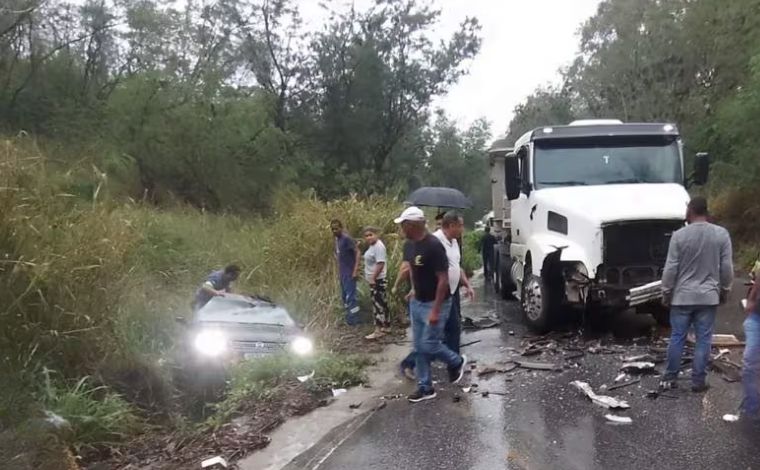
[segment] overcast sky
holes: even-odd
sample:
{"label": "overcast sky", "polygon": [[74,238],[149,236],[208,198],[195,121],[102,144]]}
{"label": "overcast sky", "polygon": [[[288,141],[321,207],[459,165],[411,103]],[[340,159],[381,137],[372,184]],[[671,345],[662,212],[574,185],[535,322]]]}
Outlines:
{"label": "overcast sky", "polygon": [[[433,0],[433,4],[442,10],[441,24],[435,34],[446,38],[455,31],[466,16],[474,16],[481,22],[483,41],[480,54],[469,65],[469,73],[456,84],[448,95],[436,101],[436,105],[441,107],[464,128],[480,117],[485,117],[492,123],[492,134],[497,135],[505,131],[511,118],[514,107],[522,101],[538,86],[559,80],[558,70],[572,60],[578,48],[577,32],[581,24],[596,12],[600,0]],[[303,0],[301,12],[306,21],[320,15],[316,0]],[[334,0],[326,2],[334,8],[354,3],[359,10],[372,4],[373,0]]]}
{"label": "overcast sky", "polygon": [[[474,16],[481,22],[483,42],[480,53],[469,65],[469,74],[461,79],[446,96],[437,100],[435,105],[443,108],[463,128],[481,116],[491,121],[493,134],[498,135],[505,131],[511,118],[514,107],[522,101],[538,86],[559,80],[558,70],[569,63],[575,55],[578,45],[577,33],[581,24],[595,13],[600,0],[432,0],[433,4],[442,10],[441,22],[435,34],[441,38],[450,36],[466,16]],[[319,28],[327,14],[319,5],[320,0],[298,0],[302,16],[309,26]],[[333,8],[354,4],[361,11],[373,4],[374,0],[321,0]],[[179,6],[186,0],[174,0]],[[85,0],[69,0],[82,4]]]}

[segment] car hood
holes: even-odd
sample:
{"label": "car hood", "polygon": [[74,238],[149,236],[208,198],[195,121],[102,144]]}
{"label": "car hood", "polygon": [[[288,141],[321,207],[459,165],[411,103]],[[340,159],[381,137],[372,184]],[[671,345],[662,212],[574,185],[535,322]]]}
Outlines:
{"label": "car hood", "polygon": [[663,220],[684,219],[689,196],[684,187],[678,184],[623,184],[613,185],[577,186],[536,190],[535,199],[539,205],[543,205],[545,209],[558,212],[566,216],[570,214],[598,225],[624,221],[641,220]]}
{"label": "car hood", "polygon": [[226,324],[244,327],[261,325],[288,329],[296,327],[296,323],[286,309],[270,302],[241,295],[228,294],[222,297],[215,297],[196,313],[194,320],[196,323],[222,325]]}

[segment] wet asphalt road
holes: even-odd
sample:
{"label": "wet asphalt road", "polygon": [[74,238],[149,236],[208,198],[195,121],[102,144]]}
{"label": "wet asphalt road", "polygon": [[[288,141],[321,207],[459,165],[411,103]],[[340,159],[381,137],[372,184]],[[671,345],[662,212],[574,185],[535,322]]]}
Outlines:
{"label": "wet asphalt road", "polygon": [[[385,408],[357,419],[340,439],[326,439],[311,452],[323,455],[318,459],[302,456],[286,468],[337,470],[471,469],[476,470],[516,469],[673,469],[677,468],[712,469],[760,469],[760,432],[722,421],[722,415],[735,412],[741,396],[739,384],[729,384],[712,372],[709,377],[712,388],[702,396],[688,391],[688,378],[679,390],[670,393],[677,398],[652,400],[644,397],[646,391],[657,388],[657,376],[643,376],[641,384],[607,393],[628,401],[632,409],[615,414],[632,417],[633,425],[612,425],[606,423],[604,416],[608,411],[588,401],[568,384],[574,380],[587,380],[598,393],[602,384],[613,385],[623,355],[648,352],[648,339],[632,342],[632,338],[651,335],[657,329],[650,317],[627,314],[613,320],[585,328],[584,340],[601,339],[605,345],[625,345],[625,352],[585,356],[574,361],[578,366],[555,372],[516,370],[507,374],[496,374],[483,378],[473,373],[464,379],[463,386],[477,383],[480,391],[500,392],[506,395],[464,394],[461,388],[442,383],[437,384],[438,399],[413,405],[402,399],[389,400]],[[518,348],[526,333],[516,304],[502,301],[481,289],[478,303],[463,306],[464,316],[497,315],[502,323],[497,328],[463,332],[462,343],[480,340],[464,351],[480,365],[504,360],[513,354],[508,348]],[[716,333],[740,333],[742,317],[736,298],[721,311]],[[530,359],[547,360],[560,357],[545,353]],[[410,383],[399,392],[408,393],[415,386]],[[740,350],[731,355],[734,361],[740,362]],[[438,369],[438,378],[443,381],[444,371]],[[461,401],[455,402],[454,395],[461,395]]]}

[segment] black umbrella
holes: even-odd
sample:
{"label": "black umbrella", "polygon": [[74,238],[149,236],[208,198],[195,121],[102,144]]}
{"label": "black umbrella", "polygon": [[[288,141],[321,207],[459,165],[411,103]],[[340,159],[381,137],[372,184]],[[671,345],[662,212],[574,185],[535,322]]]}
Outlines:
{"label": "black umbrella", "polygon": [[473,204],[469,198],[460,191],[452,188],[444,187],[421,187],[411,193],[408,197],[405,203],[412,205],[445,208],[464,209],[471,208]]}

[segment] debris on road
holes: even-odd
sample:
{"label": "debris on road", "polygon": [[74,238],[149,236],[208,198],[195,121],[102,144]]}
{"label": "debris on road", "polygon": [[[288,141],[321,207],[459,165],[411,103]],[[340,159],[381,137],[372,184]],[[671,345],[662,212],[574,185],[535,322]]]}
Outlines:
{"label": "debris on road", "polygon": [[332,393],[333,397],[337,397],[346,393],[347,393],[347,389],[341,388],[339,389],[332,389]]}
{"label": "debris on road", "polygon": [[612,409],[627,409],[631,407],[626,401],[620,400],[613,397],[602,395],[597,395],[588,383],[580,381],[574,381],[569,384],[577,388],[594,403],[605,408]]}
{"label": "debris on road", "polygon": [[609,387],[607,391],[612,391],[623,388],[640,383],[642,379],[638,378],[633,380],[632,380],[615,385]]}
{"label": "debris on road", "polygon": [[623,360],[624,363],[647,362],[655,363],[664,359],[660,358],[656,358],[649,354],[640,355],[624,357]]}
{"label": "debris on road", "polygon": [[[712,341],[712,346],[717,347],[738,347],[743,346],[746,344],[738,339],[734,334],[713,334]],[[696,342],[693,334],[689,334],[687,337],[687,342],[693,346]]]}
{"label": "debris on road", "polygon": [[726,382],[733,383],[741,381],[741,375],[740,371],[741,369],[738,365],[732,364],[724,359],[716,360],[711,363],[711,368],[716,371],[720,373],[722,377]]}
{"label": "debris on road", "polygon": [[473,345],[481,342],[483,340],[476,340],[463,344],[461,344],[460,347],[461,348]]}
{"label": "debris on road", "polygon": [[719,349],[719,353],[714,357],[713,356],[713,361],[716,361],[721,359],[725,356],[730,355],[731,351],[730,349]]}
{"label": "debris on road", "polygon": [[628,372],[643,373],[653,372],[655,368],[655,364],[652,362],[626,362],[621,366],[620,370],[624,372]]}
{"label": "debris on road", "polygon": [[628,374],[624,373],[620,373],[614,380],[616,383],[621,381],[629,377]]}
{"label": "debris on road", "polygon": [[362,406],[362,402],[357,402],[359,403],[353,403],[349,404],[349,408],[352,409],[357,409],[361,407]]}
{"label": "debris on road", "polygon": [[739,420],[740,419],[738,415],[728,414],[727,414],[723,416],[722,419],[727,422],[735,422]]}
{"label": "debris on road", "polygon": [[484,365],[480,367],[477,371],[478,377],[482,377],[488,375],[496,373],[505,373],[510,372],[518,367],[517,363],[512,362],[508,362],[505,366],[501,367],[496,365]]}
{"label": "debris on road", "polygon": [[479,329],[486,329],[494,327],[500,325],[501,321],[493,316],[486,316],[474,319],[470,317],[464,317],[463,322],[462,328],[466,330]]}
{"label": "debris on road", "polygon": [[212,458],[205,460],[201,463],[201,468],[204,469],[214,470],[217,469],[224,469],[228,468],[228,463],[222,456],[217,456]]}
{"label": "debris on road", "polygon": [[382,400],[394,400],[398,399],[403,398],[403,395],[401,394],[395,394],[393,395],[386,395],[381,397]]}
{"label": "debris on road", "polygon": [[562,371],[563,367],[560,365],[555,363],[539,362],[524,361],[520,360],[516,360],[515,363],[521,368],[534,370],[557,371]]}
{"label": "debris on road", "polygon": [[645,397],[654,400],[658,398],[663,397],[662,398],[677,399],[678,397],[666,394],[661,391],[655,390],[649,390],[645,395]]}
{"label": "debris on road", "polygon": [[632,420],[630,417],[626,417],[618,416],[610,414],[605,415],[605,417],[611,424],[632,424]]}

